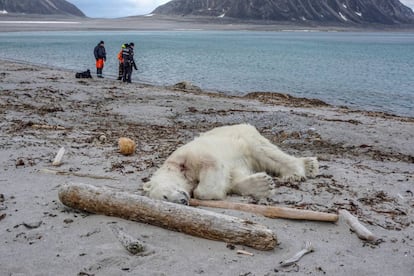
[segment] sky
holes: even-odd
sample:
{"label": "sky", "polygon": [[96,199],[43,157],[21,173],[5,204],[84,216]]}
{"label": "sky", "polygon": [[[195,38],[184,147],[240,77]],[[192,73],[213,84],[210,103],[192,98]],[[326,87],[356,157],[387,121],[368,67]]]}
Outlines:
{"label": "sky", "polygon": [[400,2],[409,7],[413,10],[414,10],[414,0],[400,0]]}
{"label": "sky", "polygon": [[[66,0],[76,5],[80,9],[89,17],[96,18],[112,18],[129,16],[138,15],[143,15],[151,13],[157,6],[167,3],[170,0]],[[399,0],[404,4],[414,10],[414,0]]]}
{"label": "sky", "polygon": [[160,5],[167,3],[170,0],[66,0],[69,2],[77,6],[86,16],[94,18],[112,18],[129,16],[138,15],[143,15],[151,13],[154,9]]}

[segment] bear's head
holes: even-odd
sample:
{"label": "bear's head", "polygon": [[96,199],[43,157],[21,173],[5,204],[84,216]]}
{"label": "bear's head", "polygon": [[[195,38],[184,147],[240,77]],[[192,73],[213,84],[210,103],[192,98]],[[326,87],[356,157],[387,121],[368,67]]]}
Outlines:
{"label": "bear's head", "polygon": [[154,177],[148,182],[144,183],[143,188],[147,196],[154,199],[162,200],[180,204],[189,205],[190,196],[188,191],[184,188],[185,186],[182,182],[183,180],[179,178],[175,178],[170,176],[169,178],[159,177]]}

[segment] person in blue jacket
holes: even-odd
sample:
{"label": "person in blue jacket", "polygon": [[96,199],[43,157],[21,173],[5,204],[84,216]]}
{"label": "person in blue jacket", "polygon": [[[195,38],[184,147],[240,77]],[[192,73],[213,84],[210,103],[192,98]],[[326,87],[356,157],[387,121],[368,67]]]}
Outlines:
{"label": "person in blue jacket", "polygon": [[105,61],[106,61],[106,51],[104,45],[104,41],[100,41],[98,45],[94,48],[94,55],[96,60],[97,76],[99,78],[103,78],[103,74],[102,73]]}

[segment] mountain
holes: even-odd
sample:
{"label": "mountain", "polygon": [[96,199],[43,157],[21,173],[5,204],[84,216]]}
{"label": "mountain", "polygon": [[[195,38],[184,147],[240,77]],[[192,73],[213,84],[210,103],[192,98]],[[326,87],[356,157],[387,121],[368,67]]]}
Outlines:
{"label": "mountain", "polygon": [[309,22],[351,24],[364,24],[368,23],[394,25],[395,24],[414,24],[414,12],[409,8],[404,5],[398,0],[174,0],[156,8],[152,13],[155,14],[189,16],[202,16],[225,17],[246,20],[264,20],[296,22]]}
{"label": "mountain", "polygon": [[0,0],[0,10],[4,13],[19,13],[30,14],[53,15],[67,15],[72,16],[85,17],[84,13],[80,10],[74,5],[64,0]]}

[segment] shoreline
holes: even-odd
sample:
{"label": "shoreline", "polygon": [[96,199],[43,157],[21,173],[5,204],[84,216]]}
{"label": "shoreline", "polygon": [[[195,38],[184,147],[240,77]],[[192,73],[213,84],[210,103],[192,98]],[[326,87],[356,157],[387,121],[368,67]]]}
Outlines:
{"label": "shoreline", "polygon": [[[270,97],[260,94],[240,97],[204,92],[192,87],[165,87],[134,83],[126,85],[110,79],[76,79],[70,70],[53,70],[46,67],[0,60],[0,113],[4,119],[0,122],[0,184],[0,241],[0,274],[47,275],[183,275],[260,275],[274,276],[290,274],[335,275],[410,275],[414,273],[413,197],[414,170],[413,119],[350,110],[281,94]],[[57,197],[58,188],[65,183],[83,183],[137,193],[142,193],[142,185],[173,151],[202,132],[217,126],[247,122],[257,127],[260,132],[283,150],[296,156],[317,156],[320,163],[320,173],[317,178],[295,183],[285,183],[275,178],[276,188],[268,200],[256,203],[335,213],[340,209],[348,210],[379,238],[376,243],[367,243],[359,239],[342,220],[334,224],[268,218],[232,210],[210,210],[263,224],[276,233],[279,243],[275,250],[263,251],[194,237],[153,226],[112,217],[89,214],[64,207]],[[110,229],[114,224],[130,235],[142,240],[156,252],[147,256],[132,256],[121,245]],[[300,250],[306,241],[311,241],[316,250],[290,267],[280,267],[279,262],[290,257]],[[137,151],[132,157],[118,154],[117,141],[122,135],[137,142]],[[52,167],[53,158],[62,146],[67,149],[61,167]],[[249,197],[229,196],[226,200],[240,202],[253,202]],[[45,173],[45,169],[63,171],[66,175]],[[253,256],[236,254],[238,249],[250,252]],[[87,175],[105,177],[98,180]]]}
{"label": "shoreline", "polygon": [[[414,25],[402,25],[398,26],[374,24],[370,25],[328,25],[311,23],[307,24],[293,24],[289,22],[265,21],[246,21],[228,18],[226,19],[221,19],[206,17],[177,17],[157,15],[151,16],[144,15],[119,18],[90,18],[55,16],[38,16],[0,15],[0,32],[46,31],[113,31],[117,30],[128,31],[171,31],[178,30],[233,31],[291,31],[306,32],[306,31],[329,32],[414,32]],[[35,24],[32,22],[39,22],[43,21],[49,23]],[[12,25],[11,20],[20,23]]]}
{"label": "shoreline", "polygon": [[[195,91],[206,94],[218,94],[224,97],[234,98],[255,98],[264,103],[268,103],[279,104],[296,107],[304,106],[311,107],[312,105],[316,106],[325,106],[333,108],[341,109],[346,113],[363,113],[367,115],[376,117],[393,118],[403,121],[414,122],[414,117],[383,111],[378,111],[366,109],[359,109],[344,105],[334,105],[317,98],[308,98],[295,96],[288,93],[274,92],[268,91],[264,92],[258,91],[245,92],[244,94],[240,93],[240,95],[228,94],[224,91],[214,90],[208,90],[202,89],[185,80],[179,83],[170,85],[161,85],[154,83],[139,81],[134,82],[135,84],[152,86],[161,88],[172,89],[177,89],[176,86],[185,85],[189,86],[189,89],[182,89],[188,92],[193,92]],[[10,62],[25,65],[41,67],[74,73],[78,71],[61,67],[50,66],[43,64],[5,58],[0,58],[0,62]],[[111,75],[108,77],[104,77],[108,80],[116,81],[116,76]]]}

